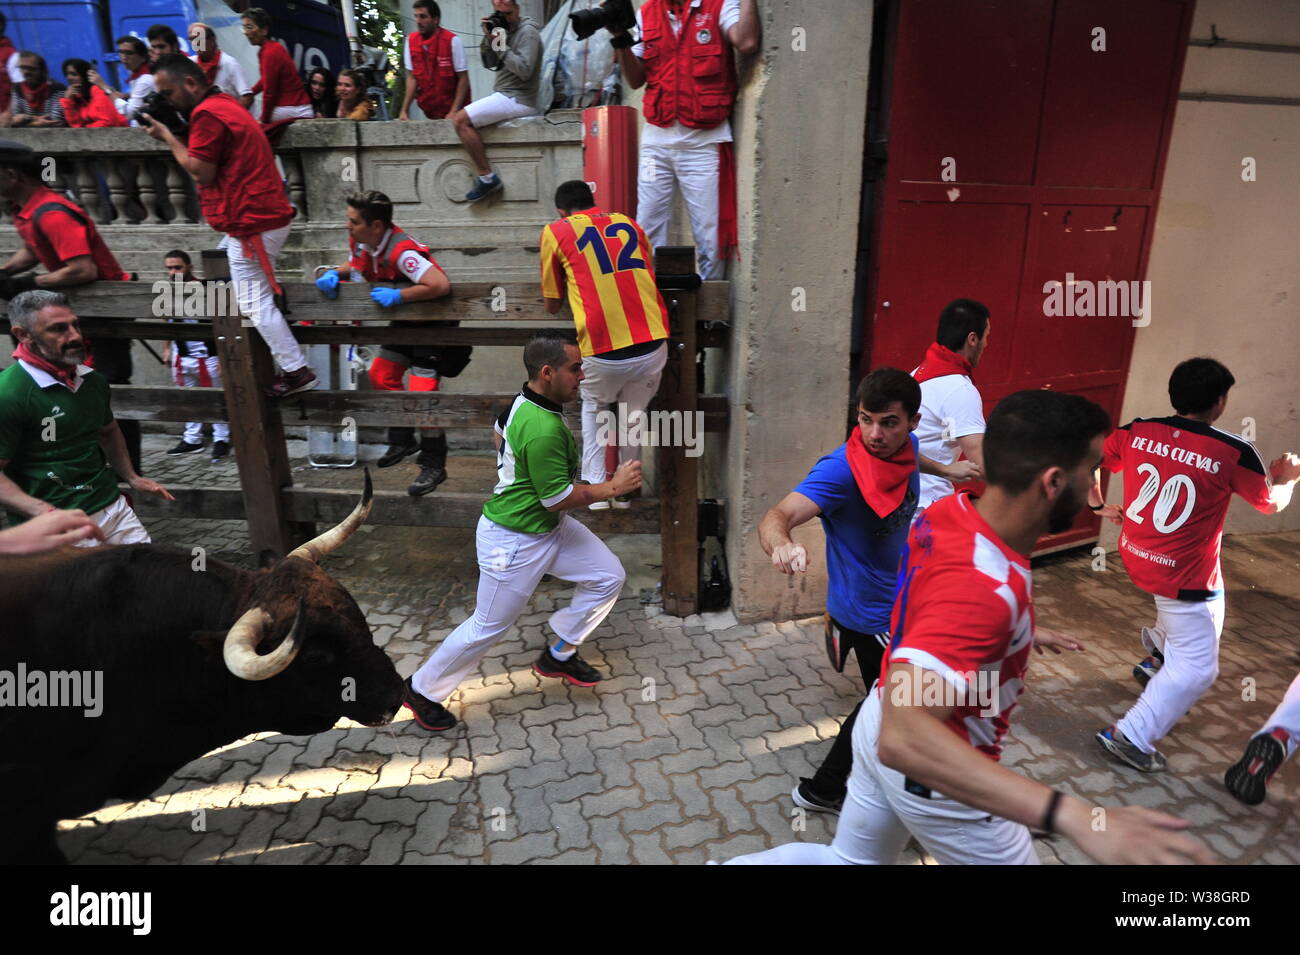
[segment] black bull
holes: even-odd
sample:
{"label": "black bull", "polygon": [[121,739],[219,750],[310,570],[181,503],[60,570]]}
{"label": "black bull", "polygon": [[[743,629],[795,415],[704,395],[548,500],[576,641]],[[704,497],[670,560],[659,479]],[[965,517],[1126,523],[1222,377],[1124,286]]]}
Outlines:
{"label": "black bull", "polygon": [[[402,681],[386,654],[376,646],[362,612],[348,592],[319,567],[319,559],[346,539],[370,512],[371,484],[368,473],[363,501],[346,521],[267,569],[251,572],[211,559],[202,570],[194,553],[155,545],[66,549],[34,557],[0,557],[0,863],[62,862],[54,837],[57,821],[94,811],[110,798],[135,800],[149,796],[178,768],[209,751],[257,731],[307,735],[329,730],[343,715],[366,725],[383,725],[393,718],[402,698]],[[21,668],[27,674],[80,674],[81,700],[46,700],[32,707],[34,682],[9,697]],[[86,716],[95,673],[102,674],[97,716]]]}

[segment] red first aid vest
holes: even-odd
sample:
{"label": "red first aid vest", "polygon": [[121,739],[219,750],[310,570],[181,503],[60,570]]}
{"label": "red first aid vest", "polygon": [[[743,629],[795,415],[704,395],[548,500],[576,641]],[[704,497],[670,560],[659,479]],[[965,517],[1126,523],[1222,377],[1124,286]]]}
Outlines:
{"label": "red first aid vest", "polygon": [[641,9],[643,56],[647,83],[643,106],[646,121],[658,127],[669,127],[676,121],[689,128],[712,128],[730,117],[734,103],[737,86],[731,46],[718,21],[725,0],[702,0],[698,8],[685,7],[686,19],[679,33],[674,36],[664,0],[648,0]]}
{"label": "red first aid vest", "polygon": [[198,157],[218,164],[217,178],[210,185],[197,185],[203,215],[212,229],[239,237],[257,234],[289,224],[294,214],[275,164],[271,146],[257,121],[230,95],[219,93],[207,97],[194,108],[191,117],[191,154],[198,152],[193,131],[197,118],[206,113],[228,128],[230,138],[227,148],[219,156],[209,156],[205,149]]}
{"label": "red first aid vest", "polygon": [[14,218],[14,225],[23,243],[35,254],[47,271],[54,271],[67,265],[56,250],[52,238],[60,230],[74,230],[83,231],[99,280],[128,280],[129,276],[120,266],[98,232],[94,222],[78,205],[65,196],[46,187],[35,189]]}
{"label": "red first aid vest", "polygon": [[369,250],[359,250],[355,242],[349,238],[352,266],[361,272],[367,282],[409,280],[407,276],[401,273],[398,264],[399,257],[408,250],[414,251],[427,260],[436,268],[440,268],[428,248],[393,224],[389,243],[382,260],[376,260]]}
{"label": "red first aid vest", "polygon": [[457,80],[453,64],[452,48],[453,32],[440,28],[426,39],[417,32],[408,36],[408,50],[412,67],[412,73],[416,81],[416,101],[428,119],[440,119],[446,116],[454,102]]}
{"label": "red first aid vest", "polygon": [[17,51],[12,42],[7,36],[0,36],[0,111],[9,109],[13,86],[6,67],[10,57]]}

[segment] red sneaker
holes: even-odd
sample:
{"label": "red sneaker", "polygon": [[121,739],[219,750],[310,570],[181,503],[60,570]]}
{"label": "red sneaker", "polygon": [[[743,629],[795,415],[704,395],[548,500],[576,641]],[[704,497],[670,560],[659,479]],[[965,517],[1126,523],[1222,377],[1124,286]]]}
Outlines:
{"label": "red sneaker", "polygon": [[269,397],[275,399],[282,398],[297,393],[315,388],[318,383],[317,375],[306,365],[296,371],[276,375],[271,385],[265,389],[265,394]]}

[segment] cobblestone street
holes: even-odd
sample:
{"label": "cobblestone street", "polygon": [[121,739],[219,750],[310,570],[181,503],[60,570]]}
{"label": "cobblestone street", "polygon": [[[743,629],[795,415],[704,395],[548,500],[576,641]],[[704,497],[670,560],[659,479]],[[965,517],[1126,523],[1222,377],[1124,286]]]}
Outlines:
{"label": "cobblestone street", "polygon": [[[584,657],[608,677],[587,690],[537,677],[529,668],[543,641],[545,619],[571,587],[547,579],[517,626],[448,704],[463,723],[444,737],[425,733],[404,709],[391,727],[370,730],[347,722],[313,738],[264,734],[243,739],[186,766],[149,800],[114,805],[61,825],[60,846],[73,863],[704,863],[795,840],[830,841],[834,818],[794,812],[789,793],[799,775],[810,775],[863,689],[854,663],[838,676],[825,659],[820,620],[740,625],[729,612],[683,619],[666,616],[641,596],[657,577],[657,538],[610,538],[628,566],[629,583],[615,609],[584,648]],[[1154,617],[1151,599],[1131,586],[1116,554],[1097,572],[1087,550],[1037,561],[1034,575],[1039,624],[1072,634],[1086,645],[1086,654],[1035,656],[1003,761],[1016,770],[1101,805],[1139,804],[1191,819],[1194,833],[1226,862],[1300,863],[1300,765],[1284,766],[1262,807],[1245,808],[1223,790],[1222,777],[1300,667],[1300,532],[1226,540],[1223,563],[1229,590],[1219,681],[1160,746],[1171,766],[1166,776],[1141,776],[1106,757],[1091,737],[1119,716],[1139,691],[1129,671],[1141,655],[1137,629]],[[444,636],[472,611],[477,575],[472,530],[367,526],[324,565],[357,599],[376,637],[403,676],[412,673]],[[207,547],[209,556],[252,567],[242,522],[151,521],[156,543]],[[149,435],[147,474],[164,482],[218,484],[236,481],[234,464],[209,465],[206,454],[179,460],[161,457],[174,436]],[[1044,863],[1087,862],[1075,847],[1059,838],[1035,843]],[[490,458],[452,456],[453,480],[492,467]],[[359,487],[355,469],[303,480]],[[372,474],[393,487],[404,486],[414,472],[402,467]],[[930,862],[913,847],[902,861]]]}

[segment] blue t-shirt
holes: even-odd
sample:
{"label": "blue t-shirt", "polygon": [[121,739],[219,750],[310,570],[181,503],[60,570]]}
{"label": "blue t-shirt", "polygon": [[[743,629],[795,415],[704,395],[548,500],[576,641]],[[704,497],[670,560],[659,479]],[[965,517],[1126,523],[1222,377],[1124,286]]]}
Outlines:
{"label": "blue t-shirt", "polygon": [[[844,445],[820,459],[803,482],[794,489],[818,505],[826,539],[826,557],[829,582],[826,610],[843,627],[870,635],[889,631],[898,568],[919,496],[919,470],[912,471],[903,503],[883,520],[864,501],[849,466]],[[918,440],[913,433],[909,438],[919,459]]]}

